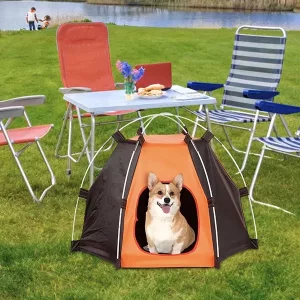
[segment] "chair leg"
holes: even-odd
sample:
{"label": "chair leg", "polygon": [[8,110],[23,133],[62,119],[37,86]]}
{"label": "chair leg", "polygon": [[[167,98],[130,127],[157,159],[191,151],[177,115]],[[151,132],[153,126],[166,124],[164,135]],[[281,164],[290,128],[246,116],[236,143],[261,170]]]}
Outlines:
{"label": "chair leg", "polygon": [[258,176],[259,172],[262,162],[266,148],[265,144],[262,148],[262,150],[259,159],[254,175],[250,186],[249,193],[250,200],[255,203],[269,207],[281,210],[286,213],[294,215],[294,214],[284,209],[274,205],[258,201],[254,199],[253,195],[254,189]]}
{"label": "chair leg", "polygon": [[[67,166],[66,173],[69,177],[71,174],[71,165],[72,157],[71,153],[72,145],[72,132],[73,116],[71,108],[69,111],[68,109],[69,114],[68,118],[69,122],[68,139],[67,158]],[[69,104],[69,108],[70,106],[72,104]]]}
{"label": "chair leg", "polygon": [[90,185],[91,187],[94,181],[94,160],[93,162],[95,151],[94,153],[95,147],[95,118],[94,114],[91,114],[91,131],[90,133],[91,137],[90,150],[91,148],[90,155],[91,159],[90,166]]}
{"label": "chair leg", "polygon": [[[86,139],[84,131],[83,133],[84,145],[82,150],[78,153],[79,155],[77,159],[77,160],[73,157],[72,150],[72,139],[73,119],[73,113],[71,109],[68,109],[68,113],[69,117],[68,116],[69,124],[68,139],[67,158],[67,165],[66,174],[69,176],[71,176],[71,166],[72,162],[76,163],[79,162],[84,152],[85,152],[87,153],[88,161],[90,157],[88,149],[87,149],[90,138]],[[81,122],[81,119],[79,115],[78,118]]]}
{"label": "chair leg", "polygon": [[60,155],[59,153],[60,147],[61,149],[62,140],[64,133],[64,132],[66,128],[68,117],[68,110],[64,113],[63,121],[59,135],[55,150],[55,156],[58,158],[62,158],[67,156],[65,155]]}
{"label": "chair leg", "polygon": [[[90,155],[88,147],[88,139],[86,137],[82,120],[80,113],[80,109],[77,107],[76,106],[76,110],[78,118],[79,125],[82,137],[82,138],[84,145],[87,158],[89,163],[90,163]],[[78,158],[78,162],[80,160],[81,156]],[[83,153],[83,150],[82,151]]]}
{"label": "chair leg", "polygon": [[[62,141],[64,134],[64,133],[67,128],[68,122],[69,120],[69,127],[70,125],[70,111],[71,107],[68,107],[67,111],[65,113],[63,120],[63,124],[62,124],[58,139],[55,150],[55,156],[58,158],[67,158],[68,156],[73,157],[70,159],[76,163],[80,161],[81,157],[85,150],[89,161],[90,157],[89,156],[88,142],[88,138],[86,138],[86,133],[85,135],[83,123],[80,115],[80,111],[78,112],[77,110],[78,116],[78,120],[82,137],[84,144],[84,146],[81,152],[76,153],[72,153],[71,149],[68,153],[64,155],[59,153],[60,150],[62,145]],[[78,155],[77,159],[74,158],[74,155]],[[72,119],[71,122],[72,124]]]}
{"label": "chair leg", "polygon": [[[232,150],[238,153],[244,154],[247,152],[236,148],[232,143],[228,133],[225,127],[226,126],[219,125],[221,126],[223,130],[227,141],[229,145]],[[249,152],[249,155],[260,156],[260,154],[258,153]],[[268,158],[273,158],[271,157],[266,155],[263,157]],[[248,130],[251,131],[251,129]]]}
{"label": "chair leg", "polygon": [[259,111],[257,110],[255,117],[255,118],[252,129],[251,130],[250,138],[249,138],[245,155],[244,156],[243,162],[240,170],[241,172],[245,169],[250,151],[252,144],[253,138],[254,140],[254,136],[256,129],[257,122],[259,115]]}
{"label": "chair leg", "polygon": [[51,189],[56,183],[56,179],[49,163],[41,146],[38,140],[36,142],[38,148],[40,152],[46,166],[50,174],[51,178],[51,185],[44,189],[42,193],[39,198],[33,191],[31,185],[23,168],[20,161],[18,156],[19,156],[14,149],[14,148],[9,139],[7,140],[8,144],[11,151],[19,169],[26,185],[29,192],[35,202],[41,202],[45,196],[49,189]]}
{"label": "chair leg", "polygon": [[249,155],[259,155],[256,153],[251,153],[250,151],[254,137],[256,129],[258,117],[259,115],[259,111],[257,111],[255,115],[255,117],[252,128],[250,130],[250,135],[247,146],[246,151],[244,151],[240,150],[235,147],[234,146],[231,141],[225,126],[222,126],[226,139],[228,142],[232,150],[233,150],[239,153],[243,153],[244,155],[244,156],[241,168],[240,169],[241,173],[245,169]]}
{"label": "chair leg", "polygon": [[291,138],[293,135],[290,130],[285,120],[283,115],[280,114],[279,116],[284,127],[287,133]]}
{"label": "chair leg", "polygon": [[56,179],[51,167],[43,150],[41,145],[39,141],[37,139],[36,143],[46,166],[51,177],[51,185],[47,188],[45,189],[40,198],[40,202],[43,199],[47,192],[52,186],[56,184]]}
{"label": "chair leg", "polygon": [[[78,163],[81,157],[85,151],[86,153],[89,164],[93,158],[93,153],[92,148],[89,152],[89,143],[92,143],[92,139],[95,132],[95,127],[92,133],[91,130],[88,139],[86,133],[84,129],[84,125],[81,117],[79,108],[76,107],[76,110],[78,118],[79,125],[84,146],[81,152],[76,153],[72,153],[72,142],[73,120],[73,116],[72,107],[73,106],[69,105],[64,117],[63,123],[61,128],[56,147],[55,152],[55,156],[61,158],[67,158],[67,166],[66,173],[69,177],[71,174],[71,166],[72,162]],[[58,150],[60,150],[65,129],[67,128],[67,122],[68,124],[68,140],[67,155],[60,155]],[[119,129],[122,116],[117,116],[117,126],[116,130]],[[112,141],[110,145],[106,148],[102,150],[104,152],[109,150],[113,147],[114,141]],[[140,119],[140,123],[143,130],[144,130],[144,126],[142,118]],[[94,120],[90,121],[96,126],[95,120],[95,116],[92,116]],[[141,113],[138,111],[137,113],[139,118],[141,118]],[[77,159],[72,156],[79,155]],[[97,169],[101,170],[101,168],[94,167]]]}

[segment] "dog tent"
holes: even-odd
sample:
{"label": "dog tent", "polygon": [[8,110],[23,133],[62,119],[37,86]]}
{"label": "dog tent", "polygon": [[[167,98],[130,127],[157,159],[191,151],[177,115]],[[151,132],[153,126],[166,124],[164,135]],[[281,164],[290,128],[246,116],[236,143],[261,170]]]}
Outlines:
{"label": "dog tent", "polygon": [[[228,257],[238,252],[248,249],[254,249],[258,247],[257,239],[250,238],[246,226],[241,204],[241,197],[247,195],[247,188],[238,189],[212,150],[209,143],[213,135],[208,131],[199,139],[192,139],[188,133],[175,135],[139,135],[137,139],[126,139],[119,131],[114,135],[117,145],[114,151],[92,186],[89,191],[81,189],[79,196],[86,199],[86,208],[81,239],[72,241],[71,250],[86,252],[105,259],[115,264],[117,268],[148,268],[171,267],[219,267],[219,263]],[[195,232],[196,236],[195,242],[181,254],[174,255],[168,254],[151,254],[146,251],[145,218],[149,192],[147,188],[147,179],[150,171],[154,172],[162,182],[170,182],[177,174],[182,173],[184,178],[184,187],[181,193],[181,212]]]}

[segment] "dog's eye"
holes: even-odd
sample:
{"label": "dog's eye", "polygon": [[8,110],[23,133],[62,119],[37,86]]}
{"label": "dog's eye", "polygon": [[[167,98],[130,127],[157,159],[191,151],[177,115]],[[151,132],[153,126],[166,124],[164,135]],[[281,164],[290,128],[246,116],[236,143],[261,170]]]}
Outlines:
{"label": "dog's eye", "polygon": [[158,195],[163,195],[163,192],[162,191],[158,191]]}
{"label": "dog's eye", "polygon": [[170,195],[171,197],[174,196],[174,192],[170,192]]}

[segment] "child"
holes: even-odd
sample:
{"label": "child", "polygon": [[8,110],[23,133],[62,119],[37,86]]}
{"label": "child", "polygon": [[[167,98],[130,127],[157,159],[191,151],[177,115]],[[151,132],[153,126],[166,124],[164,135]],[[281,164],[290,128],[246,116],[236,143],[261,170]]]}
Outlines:
{"label": "child", "polygon": [[45,29],[49,26],[51,19],[52,18],[48,15],[45,15],[43,20],[41,19],[38,20],[44,23],[42,25],[38,25],[38,30]]}
{"label": "child", "polygon": [[36,15],[36,11],[35,7],[32,7],[30,11],[27,13],[26,17],[26,21],[29,25],[29,27],[30,31],[35,30],[35,21],[38,22],[37,16]]}

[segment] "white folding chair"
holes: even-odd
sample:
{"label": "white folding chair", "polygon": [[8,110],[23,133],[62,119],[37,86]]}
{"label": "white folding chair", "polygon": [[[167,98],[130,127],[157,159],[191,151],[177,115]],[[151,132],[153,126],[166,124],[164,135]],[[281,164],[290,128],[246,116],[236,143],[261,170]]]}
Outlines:
{"label": "white folding chair", "polygon": [[[206,121],[206,115],[209,113],[211,123],[222,126],[227,140],[232,149],[244,155],[241,171],[245,168],[249,154],[255,154],[250,152],[251,145],[254,138],[257,124],[263,122],[269,122],[270,118],[269,114],[261,113],[255,109],[255,99],[245,99],[242,92],[246,89],[261,91],[276,91],[278,85],[281,77],[286,40],[286,34],[283,28],[277,27],[267,27],[249,26],[245,25],[237,29],[235,36],[231,67],[229,75],[225,84],[208,83],[200,82],[188,82],[187,87],[210,94],[215,90],[224,87],[224,92],[220,109],[215,106],[213,110],[200,106],[196,113],[196,122],[202,121]],[[246,151],[240,150],[233,146],[226,129],[227,128],[246,130],[250,132],[250,137],[247,144]],[[268,35],[257,33],[257,30],[267,30],[277,32],[279,35]],[[247,123],[252,125],[245,127],[233,125],[235,123]],[[197,126],[195,126],[192,134],[193,138],[196,134]],[[224,107],[230,107],[238,110],[225,110]],[[273,97],[260,99],[273,101]]]}

